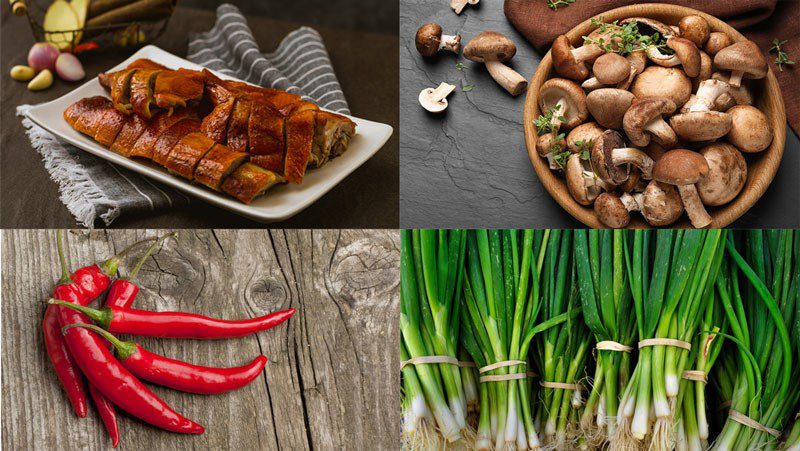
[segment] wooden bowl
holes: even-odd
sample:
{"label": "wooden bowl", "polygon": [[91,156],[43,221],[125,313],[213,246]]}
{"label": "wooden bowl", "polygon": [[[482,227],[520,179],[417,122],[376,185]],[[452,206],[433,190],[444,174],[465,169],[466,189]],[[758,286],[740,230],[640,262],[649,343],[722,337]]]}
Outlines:
{"label": "wooden bowl", "polygon": [[[753,93],[754,105],[765,114],[774,131],[774,138],[768,149],[756,154],[744,154],[748,164],[748,175],[745,185],[739,195],[732,202],[720,207],[706,207],[713,220],[709,228],[722,228],[732,223],[750,209],[764,193],[773,179],[781,162],[786,135],[786,116],[780,88],[771,67],[764,79],[750,80],[748,85]],[[550,51],[540,63],[529,85],[524,108],[524,128],[526,145],[531,162],[541,182],[555,200],[574,217],[588,226],[596,228],[606,228],[597,218],[591,206],[582,206],[574,200],[568,190],[564,178],[549,169],[546,159],[539,156],[536,150],[537,135],[533,120],[539,116],[538,93],[541,86],[548,79],[559,76],[554,72]],[[658,20],[669,25],[676,25],[682,17],[689,15],[699,15],[707,21],[712,31],[724,32],[736,42],[747,40],[744,36],[721,20],[697,10],[680,6],[661,4],[638,4],[610,10],[602,14],[603,22],[610,22],[631,17],[646,17]],[[594,29],[589,18],[565,34],[574,45],[582,45],[582,36],[589,34]],[[633,214],[628,228],[650,227],[639,214]],[[681,228],[692,227],[685,213],[672,227]]]}

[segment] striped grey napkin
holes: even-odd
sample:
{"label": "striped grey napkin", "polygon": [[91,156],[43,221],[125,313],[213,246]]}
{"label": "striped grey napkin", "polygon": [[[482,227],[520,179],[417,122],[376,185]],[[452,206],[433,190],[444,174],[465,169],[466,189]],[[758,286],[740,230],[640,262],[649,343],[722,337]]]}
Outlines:
{"label": "striped grey napkin", "polygon": [[[187,59],[209,68],[262,86],[285,90],[297,94],[326,108],[344,114],[349,114],[349,108],[340,87],[321,37],[315,30],[303,27],[288,34],[273,53],[261,54],[243,15],[234,5],[224,4],[218,7],[216,24],[210,31],[190,36]],[[187,195],[107,162],[58,139],[25,117],[30,105],[20,105],[17,110],[33,146],[42,156],[45,167],[59,187],[60,198],[80,226],[91,228],[100,220],[108,227],[119,215],[186,206],[192,201]]]}

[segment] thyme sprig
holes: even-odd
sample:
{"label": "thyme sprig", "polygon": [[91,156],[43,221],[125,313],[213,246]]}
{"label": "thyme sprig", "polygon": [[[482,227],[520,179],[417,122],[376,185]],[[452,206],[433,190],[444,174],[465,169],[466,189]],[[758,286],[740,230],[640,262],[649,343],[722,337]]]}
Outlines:
{"label": "thyme sprig", "polygon": [[609,23],[603,22],[602,15],[597,18],[592,18],[591,23],[601,34],[599,37],[583,36],[584,44],[595,44],[602,48],[607,52],[611,52],[618,53],[623,56],[641,50],[646,50],[653,47],[666,54],[671,53],[671,49],[666,46],[666,39],[657,32],[651,35],[642,34],[639,30],[637,22],[631,22],[621,25],[616,20]]}
{"label": "thyme sprig", "polygon": [[581,159],[585,161],[589,161],[590,157],[593,140],[579,140],[575,142],[575,144],[579,151],[575,152],[579,154]]}
{"label": "thyme sprig", "polygon": [[773,44],[769,51],[772,53],[776,53],[776,57],[775,62],[781,72],[783,71],[783,65],[787,65],[791,66],[795,64],[795,62],[789,59],[787,54],[781,49],[781,45],[785,44],[787,41],[785,40],[781,41],[777,38],[772,41],[772,45]]}
{"label": "thyme sprig", "polygon": [[547,0],[547,5],[551,10],[556,11],[558,10],[558,7],[563,6],[567,6],[573,3],[577,0]]}
{"label": "thyme sprig", "polygon": [[553,119],[557,119],[562,122],[567,122],[563,115],[556,115],[558,110],[560,109],[560,105],[554,105],[549,112],[541,115],[533,121],[537,129],[537,134],[540,135],[547,133],[555,132],[555,127],[553,123]]}

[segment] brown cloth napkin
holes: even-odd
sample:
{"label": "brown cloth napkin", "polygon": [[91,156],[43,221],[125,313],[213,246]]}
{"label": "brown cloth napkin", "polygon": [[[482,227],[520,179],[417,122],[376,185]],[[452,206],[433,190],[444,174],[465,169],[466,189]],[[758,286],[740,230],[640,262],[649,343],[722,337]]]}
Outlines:
{"label": "brown cloth napkin", "polygon": [[[731,25],[757,44],[765,54],[781,86],[789,124],[796,133],[800,134],[800,0],[674,0],[667,3],[694,8],[715,16]],[[545,0],[505,0],[504,9],[506,16],[513,26],[540,52],[545,53],[558,35],[563,34],[584,20],[597,16],[605,11],[630,4],[643,3],[626,0],[577,0],[571,4],[559,7],[557,11],[550,10]],[[796,64],[792,66],[784,65],[782,73],[774,63],[775,53],[767,53],[775,38],[788,41],[780,47]]]}

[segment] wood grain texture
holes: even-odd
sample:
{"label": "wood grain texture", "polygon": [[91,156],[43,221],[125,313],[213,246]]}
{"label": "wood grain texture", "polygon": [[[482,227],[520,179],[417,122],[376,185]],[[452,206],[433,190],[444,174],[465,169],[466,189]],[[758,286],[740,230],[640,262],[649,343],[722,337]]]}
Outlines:
{"label": "wood grain texture", "polygon": [[[714,221],[708,227],[719,228],[727,226],[748,212],[767,190],[779,168],[783,154],[786,137],[786,118],[782,94],[771,67],[766,77],[760,80],[750,80],[755,101],[754,105],[764,112],[775,133],[770,147],[758,154],[745,155],[748,162],[748,175],[746,183],[740,194],[730,204],[717,208],[707,208]],[[564,179],[549,169],[545,159],[539,156],[535,147],[537,136],[533,120],[539,116],[538,97],[539,88],[547,79],[558,76],[554,73],[550,51],[548,52],[539,65],[529,85],[524,111],[525,140],[531,162],[542,184],[558,203],[574,217],[590,227],[604,228],[597,218],[591,206],[586,207],[577,203],[568,192]],[[736,42],[747,40],[742,34],[715,17],[694,9],[674,5],[656,4],[639,4],[614,9],[602,14],[605,23],[630,17],[649,17],[675,26],[682,17],[694,14],[702,16],[709,24],[712,31],[723,31]],[[588,35],[593,28],[589,19],[567,32],[567,36],[574,46],[582,41],[581,36]],[[640,215],[634,215],[628,227],[633,228],[649,227]],[[671,227],[692,227],[685,215]]]}
{"label": "wood grain texture", "polygon": [[[202,436],[185,436],[156,429],[120,412],[121,449],[153,450],[212,449],[396,449],[399,423],[399,360],[397,352],[399,314],[399,234],[395,231],[294,231],[184,230],[143,266],[138,279],[142,288],[134,307],[161,311],[181,310],[228,318],[250,317],[292,307],[299,310],[286,325],[240,339],[213,341],[133,338],[153,352],[203,365],[226,366],[241,365],[261,353],[270,359],[260,378],[238,391],[212,396],[188,394],[150,385],[156,393],[181,413],[207,427]],[[82,421],[75,416],[47,358],[40,328],[46,299],[59,274],[54,231],[8,230],[2,231],[2,388],[2,449],[111,449],[110,442],[94,410]],[[135,241],[158,231],[69,233],[66,248],[72,268],[103,259]],[[124,261],[122,274],[133,265],[133,257]]]}

